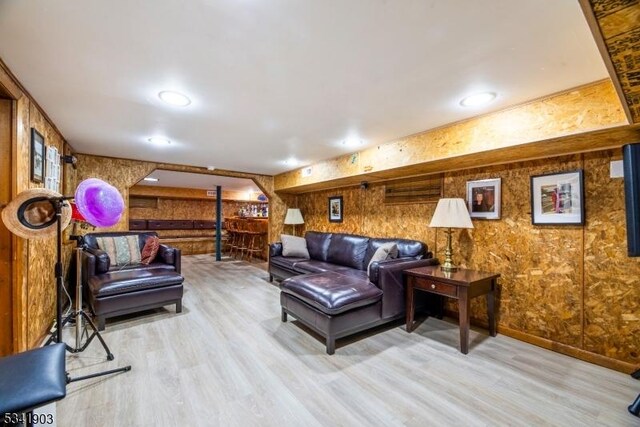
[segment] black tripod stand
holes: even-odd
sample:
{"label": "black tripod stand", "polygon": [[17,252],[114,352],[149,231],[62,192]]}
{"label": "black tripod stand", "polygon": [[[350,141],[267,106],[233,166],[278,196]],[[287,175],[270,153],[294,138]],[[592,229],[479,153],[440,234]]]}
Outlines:
{"label": "black tripod stand", "polygon": [[[57,232],[57,260],[55,265],[56,285],[56,321],[54,330],[45,345],[51,344],[52,342],[63,343],[62,336],[62,330],[65,324],[72,320],[75,320],[77,328],[75,347],[71,347],[65,343],[67,351],[72,353],[76,353],[84,351],[95,337],[98,338],[107,354],[107,360],[113,360],[114,357],[92,320],[82,309],[81,296],[82,295],[81,286],[77,287],[76,301],[77,299],[76,307],[63,321],[62,316],[62,296],[64,283],[63,276],[62,251],[62,227],[61,223],[62,207],[72,197],[61,197],[50,201],[55,208]],[[128,366],[73,378],[67,373],[67,383],[78,381],[131,370],[131,365]],[[94,331],[88,338],[84,345],[80,347],[80,328],[83,318]],[[82,250],[82,244],[78,240],[78,246],[76,249],[76,262],[80,262],[79,256]],[[80,271],[80,263],[77,267],[78,274]],[[78,282],[81,278],[77,277]]]}
{"label": "black tripod stand", "polygon": [[[640,416],[640,393],[635,400],[628,408],[629,412],[637,417]],[[640,369],[637,370],[631,374],[632,377],[636,379],[640,379]]]}

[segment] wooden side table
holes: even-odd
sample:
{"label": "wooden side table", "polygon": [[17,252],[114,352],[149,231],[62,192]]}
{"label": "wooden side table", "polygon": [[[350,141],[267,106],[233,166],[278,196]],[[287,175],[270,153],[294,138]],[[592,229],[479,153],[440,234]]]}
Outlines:
{"label": "wooden side table", "polygon": [[406,328],[409,333],[413,331],[415,310],[414,297],[414,291],[419,290],[451,298],[458,299],[459,305],[460,349],[463,354],[468,354],[470,315],[470,300],[474,297],[486,295],[489,328],[490,336],[496,336],[495,315],[495,290],[499,274],[463,269],[453,272],[445,272],[438,266],[430,266],[404,270],[403,272],[406,278],[407,289],[406,298]]}

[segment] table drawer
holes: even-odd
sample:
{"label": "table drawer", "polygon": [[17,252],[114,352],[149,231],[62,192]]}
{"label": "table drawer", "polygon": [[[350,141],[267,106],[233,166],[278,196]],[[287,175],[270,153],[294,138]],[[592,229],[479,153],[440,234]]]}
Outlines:
{"label": "table drawer", "polygon": [[425,279],[422,280],[416,281],[415,285],[419,288],[427,290],[430,292],[435,293],[446,296],[457,297],[457,288],[456,286]]}

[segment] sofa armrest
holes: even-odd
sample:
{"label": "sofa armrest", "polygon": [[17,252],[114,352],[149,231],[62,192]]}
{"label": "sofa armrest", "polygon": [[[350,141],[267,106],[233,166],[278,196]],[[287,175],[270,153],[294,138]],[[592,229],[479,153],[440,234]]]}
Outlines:
{"label": "sofa armrest", "polygon": [[101,249],[95,248],[86,248],[83,254],[87,254],[92,255],[95,259],[94,258],[95,271],[94,275],[101,274],[108,272],[110,268],[110,259],[107,253]]}
{"label": "sofa armrest", "polygon": [[89,278],[90,278],[96,275],[96,256],[91,253],[87,251],[83,251],[82,256],[82,281],[83,285],[87,285]]}
{"label": "sofa armrest", "polygon": [[382,317],[385,318],[397,315],[405,311],[405,291],[404,280],[402,272],[406,269],[429,266],[440,264],[436,258],[417,259],[411,258],[398,258],[400,259],[387,260],[379,262],[377,268],[377,282],[373,283],[383,291],[382,306]]}
{"label": "sofa armrest", "polygon": [[180,274],[181,272],[181,250],[177,248],[171,247],[167,245],[161,244],[159,247],[158,253],[155,259],[166,264],[173,265],[175,268],[177,273]]}
{"label": "sofa armrest", "polygon": [[271,257],[278,256],[282,256],[282,244],[281,242],[277,242],[269,245],[269,256]]}

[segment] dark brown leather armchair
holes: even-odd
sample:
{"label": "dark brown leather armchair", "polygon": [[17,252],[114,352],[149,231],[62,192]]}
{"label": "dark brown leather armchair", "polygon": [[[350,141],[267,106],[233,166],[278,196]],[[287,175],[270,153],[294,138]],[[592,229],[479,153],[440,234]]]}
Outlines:
{"label": "dark brown leather armchair", "polygon": [[107,233],[91,233],[84,236],[84,244],[82,277],[85,292],[92,311],[96,315],[99,330],[104,330],[106,318],[159,307],[175,303],[177,313],[182,311],[183,279],[181,275],[181,253],[179,249],[161,245],[156,258],[148,265],[136,264],[113,267],[108,255],[98,247],[96,238],[136,235],[141,251],[148,236],[158,236],[155,232],[111,232]]}

